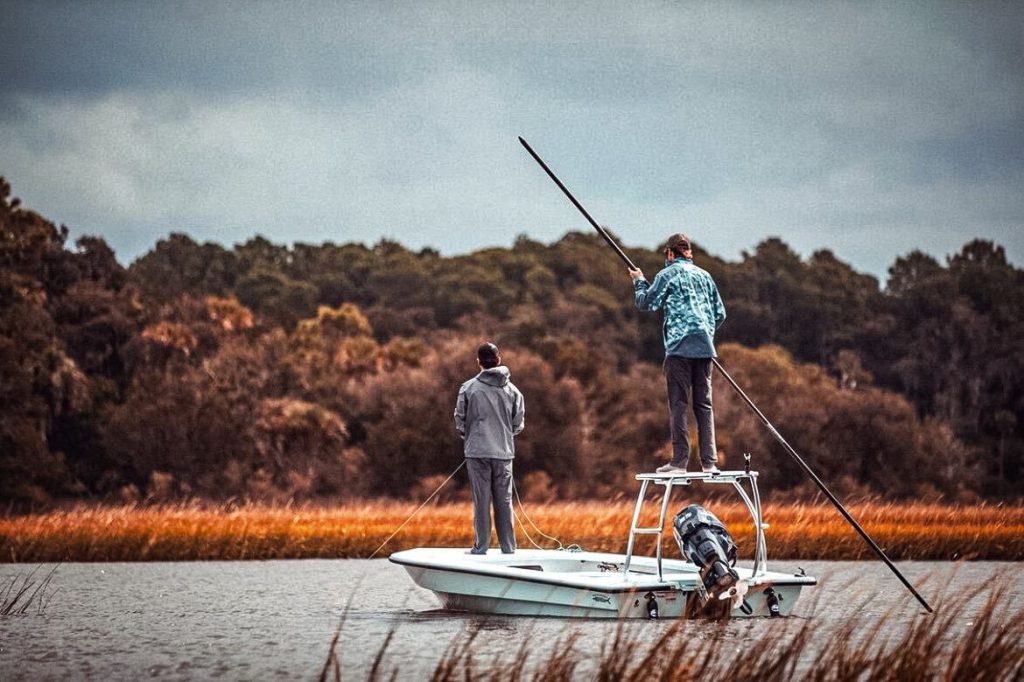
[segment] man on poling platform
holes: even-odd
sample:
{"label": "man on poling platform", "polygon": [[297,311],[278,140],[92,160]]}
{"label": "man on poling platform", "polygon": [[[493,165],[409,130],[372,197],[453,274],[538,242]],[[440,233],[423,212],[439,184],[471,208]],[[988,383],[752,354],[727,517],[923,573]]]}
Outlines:
{"label": "man on poling platform", "polygon": [[685,473],[690,450],[688,415],[692,392],[692,406],[697,423],[700,462],[704,473],[718,473],[711,381],[712,358],[716,357],[713,335],[726,316],[725,308],[712,277],[693,263],[690,239],[682,234],[671,235],[661,248],[666,260],[664,267],[649,284],[640,269],[628,270],[634,284],[635,306],[642,311],[664,311],[663,338],[665,352],[664,369],[667,385],[671,440],[673,451],[671,461],[657,469],[658,473]]}

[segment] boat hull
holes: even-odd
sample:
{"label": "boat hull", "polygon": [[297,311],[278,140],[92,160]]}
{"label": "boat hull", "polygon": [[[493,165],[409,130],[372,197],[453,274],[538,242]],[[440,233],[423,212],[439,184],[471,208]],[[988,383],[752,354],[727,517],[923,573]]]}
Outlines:
{"label": "boat hull", "polygon": [[[421,548],[392,554],[391,561],[404,567],[416,584],[435,593],[445,608],[458,611],[512,615],[594,618],[649,618],[653,600],[659,618],[675,618],[705,614],[695,596],[700,578],[695,566],[682,561],[664,560],[660,579],[654,559],[634,556],[629,574],[624,573],[625,555],[545,550],[522,551],[512,554],[466,555],[463,550],[443,548]],[[737,568],[740,578],[748,583],[750,589],[736,609],[723,601],[718,615],[743,617],[770,616],[769,600],[772,595],[777,601],[779,616],[791,613],[803,587],[817,583],[813,577],[769,572],[751,575],[749,569]]]}

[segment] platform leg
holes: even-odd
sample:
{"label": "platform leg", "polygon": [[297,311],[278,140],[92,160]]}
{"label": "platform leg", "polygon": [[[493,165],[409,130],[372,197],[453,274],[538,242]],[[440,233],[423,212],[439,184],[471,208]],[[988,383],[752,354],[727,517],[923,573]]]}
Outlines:
{"label": "platform leg", "polygon": [[662,501],[658,526],[660,531],[656,537],[656,551],[658,575],[659,581],[663,579],[662,570],[662,539],[668,504],[673,487],[673,481],[669,479],[665,481],[665,489]]}
{"label": "platform leg", "polygon": [[627,547],[626,558],[624,569],[624,574],[628,574],[630,567],[633,554],[635,540],[636,530],[649,482],[648,480],[642,480],[640,489],[632,518]]}

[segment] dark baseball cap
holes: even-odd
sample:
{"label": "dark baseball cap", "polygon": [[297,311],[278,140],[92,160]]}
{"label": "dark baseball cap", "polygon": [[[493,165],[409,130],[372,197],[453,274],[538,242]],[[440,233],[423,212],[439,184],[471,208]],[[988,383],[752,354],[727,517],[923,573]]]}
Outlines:
{"label": "dark baseball cap", "polygon": [[681,252],[691,250],[691,243],[688,237],[681,233],[677,233],[670,236],[663,245],[660,250],[663,251],[669,249],[673,250],[675,252]]}

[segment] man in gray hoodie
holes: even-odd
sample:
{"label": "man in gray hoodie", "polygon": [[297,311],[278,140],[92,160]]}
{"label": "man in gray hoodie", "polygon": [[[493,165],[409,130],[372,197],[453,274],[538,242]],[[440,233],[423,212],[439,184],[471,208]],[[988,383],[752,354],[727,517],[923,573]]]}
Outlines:
{"label": "man in gray hoodie", "polygon": [[454,416],[456,429],[464,441],[464,450],[474,501],[474,545],[470,554],[485,554],[490,544],[491,534],[490,508],[493,502],[494,523],[502,553],[513,554],[516,546],[512,515],[512,461],[514,457],[514,437],[523,430],[525,423],[525,407],[523,395],[510,380],[510,370],[502,364],[498,349],[493,343],[486,343],[478,348],[477,357],[481,372],[460,386]]}

